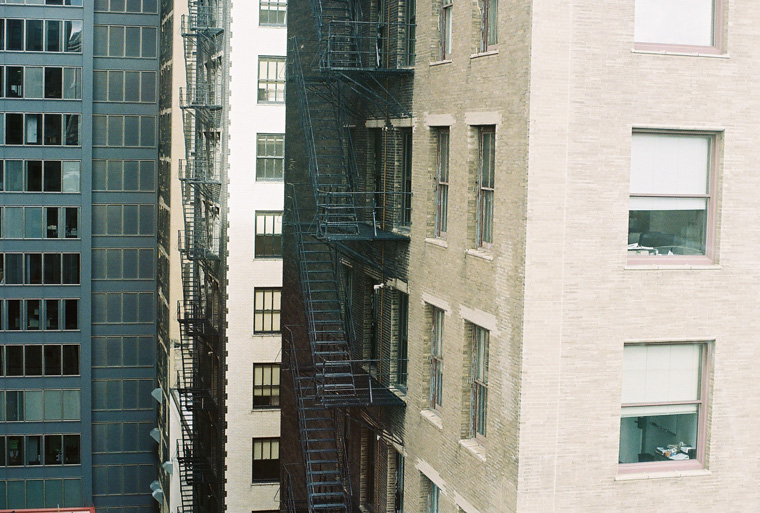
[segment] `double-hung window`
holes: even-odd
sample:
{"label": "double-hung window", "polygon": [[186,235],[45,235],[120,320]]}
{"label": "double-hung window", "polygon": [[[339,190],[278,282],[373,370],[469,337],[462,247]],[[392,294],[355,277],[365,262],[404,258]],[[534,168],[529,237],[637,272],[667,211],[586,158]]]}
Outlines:
{"label": "double-hung window", "polygon": [[485,52],[491,50],[495,50],[498,43],[498,0],[480,0],[481,18],[481,30],[480,51]]}
{"label": "double-hung window", "polygon": [[280,333],[281,288],[256,288],[254,291],[254,333]]}
{"label": "double-hung window", "polygon": [[255,231],[255,258],[268,257],[282,257],[282,212],[256,212]]}
{"label": "double-hung window", "polygon": [[472,383],[471,416],[471,435],[475,438],[484,438],[486,435],[487,413],[488,389],[489,343],[490,335],[489,331],[477,326],[473,326],[471,378]]}
{"label": "double-hung window", "polygon": [[261,56],[259,60],[258,91],[258,103],[285,103],[285,92],[286,76],[285,71],[286,61],[285,57]]}
{"label": "double-hung window", "polygon": [[703,466],[705,451],[706,401],[708,377],[707,373],[709,347],[707,343],[655,343],[649,344],[629,344],[624,346],[623,359],[623,374],[619,456],[622,471],[641,471],[642,467],[669,468],[699,468]]}
{"label": "double-hung window", "polygon": [[437,130],[437,147],[436,170],[436,211],[435,236],[440,238],[445,237],[448,230],[447,226],[448,204],[449,180],[449,127],[442,127]]}
{"label": "double-hung window", "polygon": [[279,455],[279,438],[253,438],[252,478],[252,482],[274,482],[279,481],[280,460]]}
{"label": "double-hung window", "polygon": [[253,408],[267,408],[278,407],[280,404],[280,364],[254,364],[253,369]]}
{"label": "double-hung window", "polygon": [[452,48],[452,26],[453,0],[441,0],[439,23],[439,46],[439,60],[447,60],[451,58]]}
{"label": "double-hung window", "polygon": [[440,488],[426,477],[423,477],[427,490],[426,509],[426,513],[439,513],[440,495]]}
{"label": "double-hung window", "polygon": [[260,0],[259,13],[259,24],[263,26],[269,26],[284,27],[286,23],[287,0]]}
{"label": "double-hung window", "polygon": [[632,139],[628,242],[629,261],[636,263],[650,263],[656,260],[673,262],[710,263],[713,253],[715,166],[715,136],[710,134],[690,133],[634,132]]}
{"label": "double-hung window", "polygon": [[436,307],[432,307],[431,353],[430,360],[430,409],[439,409],[442,403],[443,371],[443,341],[444,311]]}
{"label": "double-hung window", "polygon": [[284,134],[257,134],[257,141],[256,180],[279,181],[283,179],[284,169]]}
{"label": "double-hung window", "polygon": [[659,50],[688,51],[704,53],[719,53],[721,48],[723,0],[635,0],[634,42],[637,49],[646,50]]}
{"label": "double-hung window", "polygon": [[494,185],[495,163],[495,126],[484,126],[479,128],[479,156],[477,194],[477,247],[490,248],[493,242]]}

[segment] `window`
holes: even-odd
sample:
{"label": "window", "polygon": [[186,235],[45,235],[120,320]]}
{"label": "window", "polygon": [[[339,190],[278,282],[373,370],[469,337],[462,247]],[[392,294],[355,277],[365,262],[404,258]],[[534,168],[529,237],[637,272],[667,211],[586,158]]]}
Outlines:
{"label": "window", "polygon": [[483,248],[490,248],[493,241],[493,227],[495,156],[495,129],[492,125],[479,128],[479,157],[477,211],[477,222],[476,226],[477,238],[477,246]]}
{"label": "window", "polygon": [[[630,344],[624,346],[623,359],[623,375],[619,457],[620,464],[648,463],[656,467],[666,465],[690,468],[699,468],[703,466],[705,452],[706,400],[708,379],[707,375],[709,346],[704,343],[679,343],[675,344]],[[640,471],[641,465],[630,465],[621,469]]]}
{"label": "window", "polygon": [[280,26],[284,27],[286,24],[286,20],[287,0],[260,0],[259,17],[259,25]]}
{"label": "window", "polygon": [[155,161],[94,160],[92,166],[93,190],[102,191],[134,191],[151,192],[155,190]]}
{"label": "window", "polygon": [[715,173],[712,169],[715,163],[715,137],[709,134],[657,133],[633,133],[631,156],[631,176],[629,212],[628,246],[629,260],[636,262],[651,262],[656,259],[683,262],[708,262],[712,260]]}
{"label": "window", "polygon": [[637,49],[660,49],[664,46],[669,46],[678,51],[695,51],[716,53],[720,51],[722,31],[722,20],[723,4],[722,0],[635,0],[635,11],[634,40]]}
{"label": "window", "polygon": [[440,0],[441,2],[439,22],[439,32],[440,36],[439,47],[439,60],[446,60],[451,58],[452,44],[452,24],[453,0]]}
{"label": "window", "polygon": [[43,123],[43,115],[30,113],[23,114],[17,113],[5,113],[6,134],[5,132],[5,145],[43,145],[54,145],[79,146],[80,114],[45,114]]}
{"label": "window", "polygon": [[444,311],[438,308],[432,307],[431,353],[430,360],[430,407],[433,409],[439,409],[442,403],[443,369],[443,337]]}
{"label": "window", "polygon": [[256,212],[255,241],[255,257],[282,257],[282,212]]}
{"label": "window", "polygon": [[156,72],[144,71],[129,71],[116,70],[112,71],[94,71],[93,101],[116,102],[135,102],[152,103],[156,101]]}
{"label": "window", "polygon": [[437,128],[436,186],[436,204],[435,237],[445,237],[447,232],[448,193],[449,183],[449,127]]}
{"label": "window", "polygon": [[257,141],[256,180],[282,180],[284,172],[284,134],[257,134]]}
{"label": "window", "polygon": [[113,12],[118,13],[122,12],[133,13],[156,13],[158,8],[158,0],[130,0],[126,2],[123,0],[101,0],[95,0],[95,4],[94,8],[96,12]]}
{"label": "window", "polygon": [[259,60],[258,93],[258,102],[263,103],[284,103],[285,99],[285,86],[286,80],[285,69],[286,57],[267,57],[261,56]]}
{"label": "window", "polygon": [[403,65],[408,66],[415,66],[415,50],[416,28],[416,0],[406,0],[405,4],[406,34],[404,44]]}
{"label": "window", "polygon": [[427,492],[426,505],[426,513],[439,513],[440,493],[440,488],[426,477],[423,476],[423,485]]}
{"label": "window", "polygon": [[265,408],[278,407],[280,404],[280,364],[254,364],[253,369],[253,408]]}
{"label": "window", "polygon": [[93,146],[126,147],[154,147],[156,143],[156,124],[154,116],[118,115],[94,115],[93,120],[94,131],[93,140]]}
{"label": "window", "polygon": [[94,51],[96,57],[155,58],[157,53],[157,29],[152,27],[94,25]]}
{"label": "window", "polygon": [[480,0],[481,18],[481,30],[480,51],[483,52],[495,49],[498,42],[498,0]]}
{"label": "window", "polygon": [[487,414],[488,386],[489,346],[490,332],[478,326],[473,326],[472,333],[473,337],[472,342],[472,354],[471,377],[472,388],[471,403],[471,436],[475,438],[482,438],[486,436]]}
{"label": "window", "polygon": [[405,456],[400,452],[395,452],[395,463],[394,467],[395,471],[394,480],[394,504],[393,513],[403,513],[404,509],[404,476]]}
{"label": "window", "polygon": [[402,214],[401,224],[408,227],[411,223],[412,176],[412,159],[413,139],[411,129],[402,129],[401,133],[402,139],[402,168],[401,176],[402,196],[401,200]]}
{"label": "window", "polygon": [[253,438],[252,482],[278,482],[280,477],[279,472],[280,465],[279,456],[279,438]]}
{"label": "window", "polygon": [[404,293],[399,293],[397,332],[397,360],[396,365],[397,369],[396,386],[405,390],[407,385],[408,365],[408,322],[409,296]]}
{"label": "window", "polygon": [[276,333],[280,332],[280,320],[281,292],[281,288],[257,288],[254,292],[254,332],[259,333]]}

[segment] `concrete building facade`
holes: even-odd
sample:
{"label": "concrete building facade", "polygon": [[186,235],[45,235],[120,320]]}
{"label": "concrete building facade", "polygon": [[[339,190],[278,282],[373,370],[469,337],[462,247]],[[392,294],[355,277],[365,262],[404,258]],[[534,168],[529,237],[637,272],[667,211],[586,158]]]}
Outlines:
{"label": "concrete building facade", "polygon": [[280,309],[282,280],[282,230],[285,128],[285,93],[286,17],[287,1],[263,0],[259,2],[235,2],[231,8],[230,131],[228,279],[227,340],[226,435],[226,506],[229,511],[272,511],[279,509],[280,383],[281,337]]}
{"label": "concrete building facade", "polygon": [[[750,367],[758,351],[750,341],[756,328],[753,241],[746,231],[759,185],[753,176],[753,139],[758,119],[750,114],[760,98],[748,85],[757,80],[751,47],[757,42],[756,19],[747,3],[709,0],[685,8],[681,3],[638,0],[621,5],[586,2],[417,2],[412,115],[413,147],[408,272],[396,277],[382,268],[376,290],[408,292],[408,380],[406,388],[388,387],[406,403],[401,425],[387,407],[368,416],[316,392],[315,401],[333,412],[349,466],[351,504],[334,509],[447,513],[582,511],[669,511],[665,497],[678,496],[679,509],[754,512],[758,503],[751,460],[728,456],[738,439],[754,454],[753,428],[759,412]],[[286,324],[309,320],[308,273],[290,278],[286,251]],[[289,115],[287,131],[295,174],[287,183],[308,183],[308,138],[303,138],[303,121]],[[316,237],[328,246],[341,244],[333,264],[372,260],[376,254],[317,231]],[[382,121],[365,114],[342,125],[354,135],[377,125],[389,134],[404,123],[392,115]],[[390,359],[402,348],[403,315],[388,315]],[[294,404],[284,397],[284,420],[295,425],[299,385],[295,382]],[[361,452],[350,451],[356,431],[343,418],[361,419]],[[355,144],[359,169],[371,172],[372,156]],[[330,57],[329,37],[303,63]],[[318,511],[309,500],[309,457],[300,457],[306,468],[305,507]],[[355,320],[360,314],[350,293],[341,300]],[[354,10],[370,17],[376,4],[369,2]],[[358,347],[371,344],[372,332],[366,329]],[[373,466],[364,464],[379,455],[388,466]],[[291,12],[291,33],[302,27]],[[290,133],[306,141],[300,151]],[[347,69],[355,57],[345,49]]]}
{"label": "concrete building facade", "polygon": [[105,512],[144,512],[157,510],[150,485],[156,478],[156,446],[150,432],[155,427],[156,297],[156,227],[159,7],[156,1],[94,2],[45,0],[2,2],[0,56],[2,136],[0,141],[2,226],[0,249],[2,385],[2,420],[0,508],[9,509],[92,505]]}

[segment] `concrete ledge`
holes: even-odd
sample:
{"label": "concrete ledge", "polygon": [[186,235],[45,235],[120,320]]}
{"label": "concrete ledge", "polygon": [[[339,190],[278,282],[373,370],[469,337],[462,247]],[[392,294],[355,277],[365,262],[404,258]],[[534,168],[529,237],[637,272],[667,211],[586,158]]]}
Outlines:
{"label": "concrete ledge", "polygon": [[459,445],[466,449],[470,453],[484,463],[486,460],[486,448],[480,443],[475,439],[459,439]]}
{"label": "concrete ledge", "polygon": [[466,249],[465,252],[466,255],[476,257],[485,260],[489,261],[493,261],[493,254],[489,251],[477,249]]}
{"label": "concrete ledge", "polygon": [[424,242],[429,244],[443,248],[448,248],[448,244],[446,240],[444,239],[435,238],[429,237],[424,238]]}
{"label": "concrete ledge", "polygon": [[442,419],[438,413],[433,410],[429,409],[425,409],[420,411],[420,415],[432,425],[440,430],[443,430]]}
{"label": "concrete ledge", "polygon": [[674,470],[658,472],[647,472],[624,474],[620,474],[615,477],[615,481],[635,481],[653,479],[682,478],[688,477],[711,476],[712,472],[706,469],[697,469],[695,470]]}

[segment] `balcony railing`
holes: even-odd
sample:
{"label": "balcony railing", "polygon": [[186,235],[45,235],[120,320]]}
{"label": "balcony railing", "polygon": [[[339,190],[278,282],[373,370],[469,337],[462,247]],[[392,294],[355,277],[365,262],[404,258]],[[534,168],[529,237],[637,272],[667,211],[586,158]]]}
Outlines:
{"label": "balcony railing", "polygon": [[383,23],[333,20],[328,24],[327,45],[323,66],[330,70],[387,71],[411,71],[414,64],[415,25],[407,23]]}

